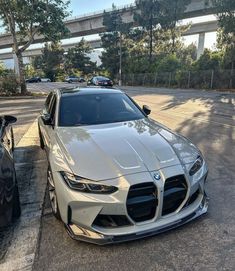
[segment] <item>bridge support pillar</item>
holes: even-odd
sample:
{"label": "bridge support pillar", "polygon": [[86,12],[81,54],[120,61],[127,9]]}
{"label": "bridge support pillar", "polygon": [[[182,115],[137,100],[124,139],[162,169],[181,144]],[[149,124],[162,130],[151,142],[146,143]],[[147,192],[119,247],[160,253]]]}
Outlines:
{"label": "bridge support pillar", "polygon": [[203,53],[205,48],[205,33],[200,33],[199,36],[198,45],[197,54],[197,58],[198,60]]}

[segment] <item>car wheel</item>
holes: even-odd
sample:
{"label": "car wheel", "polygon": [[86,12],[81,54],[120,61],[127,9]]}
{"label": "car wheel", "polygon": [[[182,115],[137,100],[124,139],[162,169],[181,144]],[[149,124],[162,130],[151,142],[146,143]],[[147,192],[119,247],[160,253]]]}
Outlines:
{"label": "car wheel", "polygon": [[20,203],[19,192],[17,183],[16,181],[16,185],[14,191],[13,207],[12,216],[13,220],[19,218],[21,214],[21,208]]}
{"label": "car wheel", "polygon": [[38,128],[39,132],[39,137],[41,150],[42,149],[46,148],[45,147],[44,143],[41,132],[39,126]]}
{"label": "car wheel", "polygon": [[60,213],[58,205],[57,196],[56,194],[54,182],[52,174],[50,167],[48,167],[47,175],[48,185],[48,189],[50,202],[53,214],[58,220],[62,220],[61,219]]}
{"label": "car wheel", "polygon": [[4,227],[9,226],[12,222],[12,213],[13,209],[12,208],[12,204],[10,207],[9,204],[3,204],[5,205],[1,206],[4,210],[3,213],[0,214],[0,227]]}

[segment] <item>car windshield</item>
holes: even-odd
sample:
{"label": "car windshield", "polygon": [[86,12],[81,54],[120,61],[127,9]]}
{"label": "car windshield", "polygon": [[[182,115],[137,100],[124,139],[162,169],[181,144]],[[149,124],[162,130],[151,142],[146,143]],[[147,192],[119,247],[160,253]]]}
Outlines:
{"label": "car windshield", "polygon": [[145,117],[145,116],[141,111],[132,101],[127,95],[119,93],[115,93],[111,94],[110,93],[106,94],[87,94],[74,96],[74,95],[63,97],[61,98],[59,114],[59,126],[77,126],[88,125],[103,124],[119,122],[135,120],[141,119]]}
{"label": "car windshield", "polygon": [[110,80],[108,78],[104,77],[96,77],[97,80]]}

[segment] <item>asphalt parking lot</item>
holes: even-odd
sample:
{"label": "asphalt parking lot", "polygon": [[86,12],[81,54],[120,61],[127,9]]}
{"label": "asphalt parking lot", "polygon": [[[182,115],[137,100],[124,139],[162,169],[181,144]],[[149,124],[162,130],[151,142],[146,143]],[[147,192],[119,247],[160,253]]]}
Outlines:
{"label": "asphalt parking lot", "polygon": [[15,98],[4,99],[0,98],[0,115],[13,115],[17,117],[17,123],[14,127],[14,131],[15,143],[16,145],[22,137],[35,119],[38,115],[41,109],[44,102],[45,98],[40,98],[42,99],[37,98],[29,99],[30,98],[20,99],[13,99]]}
{"label": "asphalt parking lot", "polygon": [[[177,229],[154,237],[128,243],[101,247],[72,240],[68,235],[63,225],[54,218],[50,210],[47,194],[43,206],[43,212],[33,269],[38,271],[45,270],[160,270],[235,270],[235,157],[235,94],[208,91],[140,88],[130,88],[122,88],[141,105],[146,104],[152,108],[152,118],[189,138],[201,149],[209,166],[209,175],[206,189],[210,199],[209,213],[201,218]],[[0,112],[7,112],[11,114],[11,110],[19,110],[19,115],[24,110],[25,118],[20,120],[21,130],[20,137],[33,121],[43,103],[43,99],[36,99],[32,100],[16,100],[6,101],[0,100]],[[60,84],[43,83],[43,91],[38,84],[30,84],[30,90],[37,92],[47,92]],[[43,156],[41,150],[39,155]],[[4,262],[4,255],[1,261]],[[43,181],[38,178],[38,182]]]}

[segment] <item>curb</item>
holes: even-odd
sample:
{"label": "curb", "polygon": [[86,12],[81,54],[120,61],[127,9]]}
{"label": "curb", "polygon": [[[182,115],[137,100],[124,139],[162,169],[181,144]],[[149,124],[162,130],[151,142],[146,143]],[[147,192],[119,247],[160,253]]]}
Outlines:
{"label": "curb", "polygon": [[43,96],[0,96],[0,99],[6,100],[13,99],[13,100],[18,99],[42,99],[46,98],[46,94],[45,96],[41,95]]}

